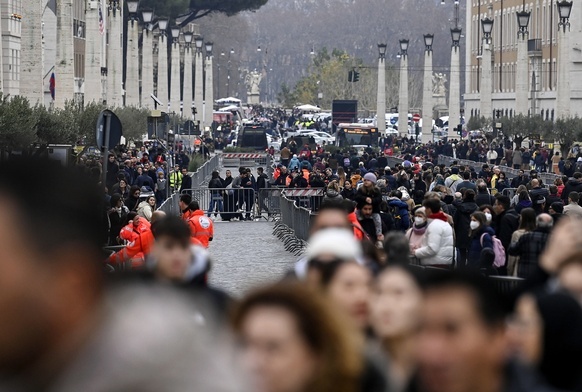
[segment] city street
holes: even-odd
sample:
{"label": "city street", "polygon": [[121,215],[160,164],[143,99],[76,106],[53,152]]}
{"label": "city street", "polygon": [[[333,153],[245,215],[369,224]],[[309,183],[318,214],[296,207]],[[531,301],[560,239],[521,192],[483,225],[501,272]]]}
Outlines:
{"label": "city street", "polygon": [[215,237],[210,246],[210,252],[213,264],[210,274],[210,284],[222,289],[239,298],[247,289],[278,280],[292,267],[297,258],[284,250],[282,242],[272,235],[273,222],[224,222],[216,221],[215,226]]}

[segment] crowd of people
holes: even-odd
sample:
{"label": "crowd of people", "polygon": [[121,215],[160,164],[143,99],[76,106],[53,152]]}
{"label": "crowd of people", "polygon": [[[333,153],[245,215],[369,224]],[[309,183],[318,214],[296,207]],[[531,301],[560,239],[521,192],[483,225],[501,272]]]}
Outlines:
{"label": "crowd of people", "polygon": [[[4,163],[0,168],[0,320],[0,391],[128,391],[258,391],[263,392],[456,391],[582,391],[582,237],[582,220],[576,213],[563,216],[554,227],[552,215],[526,206],[521,215],[509,214],[511,200],[498,193],[492,206],[472,211],[476,192],[455,179],[455,167],[439,172],[447,184],[420,197],[422,206],[410,211],[411,230],[392,230],[381,237],[376,230],[378,220],[373,205],[382,198],[377,181],[367,172],[354,197],[360,208],[347,199],[325,200],[312,220],[307,251],[287,274],[236,299],[207,283],[212,264],[203,239],[211,240],[211,220],[187,193],[181,196],[182,217],[169,216],[158,210],[153,213],[150,225],[144,223],[139,236],[148,246],[142,268],[120,274],[103,274],[102,234],[107,224],[102,208],[102,188],[88,176],[32,159]],[[532,262],[517,261],[517,270],[528,269],[527,277],[511,295],[499,291],[487,276],[499,258],[505,224],[520,224],[521,236],[507,247],[507,258],[524,246]],[[485,268],[450,268],[455,248],[459,246],[458,227],[461,221],[470,241],[466,247],[468,264],[490,260]],[[367,229],[384,245],[380,251],[353,223],[359,214],[369,215]],[[24,173],[35,172],[49,209],[29,191]],[[461,197],[445,192],[456,184]],[[420,259],[422,266],[410,264],[411,254]],[[449,204],[440,198],[439,192],[453,197]],[[206,230],[206,234],[195,235],[193,225]],[[435,174],[437,166],[419,171]],[[533,246],[544,236],[545,246]]]}

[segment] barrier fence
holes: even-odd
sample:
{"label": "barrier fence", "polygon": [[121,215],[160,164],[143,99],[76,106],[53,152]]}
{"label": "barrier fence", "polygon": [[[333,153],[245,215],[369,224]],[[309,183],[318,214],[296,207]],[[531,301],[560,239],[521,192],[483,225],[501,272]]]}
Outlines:
{"label": "barrier fence", "polygon": [[220,154],[213,156],[200,167],[196,172],[192,173],[192,184],[195,186],[199,186],[207,182],[211,176],[212,172],[220,167]]}
{"label": "barrier fence", "polygon": [[265,170],[272,166],[272,159],[271,155],[264,153],[220,153],[222,167],[259,167],[261,166],[265,168]]}
{"label": "barrier fence", "polygon": [[[453,157],[443,155],[439,155],[438,160],[438,164],[443,164],[449,167],[455,160],[460,165],[473,167],[477,173],[482,170],[482,166],[486,163],[482,162],[477,162],[469,160],[453,158]],[[538,174],[538,178],[541,178],[543,182],[546,186],[554,183],[557,178],[561,178],[561,176],[551,173],[543,172]],[[507,166],[496,165],[511,178],[518,176],[519,169],[515,169]]]}
{"label": "barrier fence", "polygon": [[259,219],[274,220],[281,214],[280,206],[281,188],[267,188],[256,191],[251,188],[195,188],[183,191],[191,194],[193,200],[198,201],[201,209],[208,215],[220,216],[223,220],[244,219],[261,220]]}
{"label": "barrier fence", "polygon": [[281,223],[291,229],[295,236],[300,240],[307,241],[309,234],[309,229],[312,215],[311,211],[306,208],[298,206],[295,200],[288,198],[284,195],[280,196],[281,216],[280,223]]}

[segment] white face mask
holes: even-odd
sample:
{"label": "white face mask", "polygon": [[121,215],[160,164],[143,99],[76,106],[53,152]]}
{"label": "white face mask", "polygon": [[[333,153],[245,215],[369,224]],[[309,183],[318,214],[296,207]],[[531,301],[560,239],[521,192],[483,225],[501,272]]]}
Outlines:
{"label": "white face mask", "polygon": [[417,226],[422,225],[425,221],[425,219],[421,217],[416,217],[415,216],[414,221]]}
{"label": "white face mask", "polygon": [[487,222],[491,222],[492,218],[492,217],[491,213],[486,212],[485,214]]}
{"label": "white face mask", "polygon": [[472,230],[476,230],[480,226],[479,222],[475,221],[471,221],[470,223],[470,227]]}

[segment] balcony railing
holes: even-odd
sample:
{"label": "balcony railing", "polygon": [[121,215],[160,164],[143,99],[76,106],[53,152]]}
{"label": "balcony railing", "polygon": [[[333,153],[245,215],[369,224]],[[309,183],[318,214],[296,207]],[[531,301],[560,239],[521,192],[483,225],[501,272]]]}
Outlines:
{"label": "balcony railing", "polygon": [[542,40],[540,39],[529,39],[528,42],[528,51],[529,55],[537,55],[541,54],[542,50]]}

